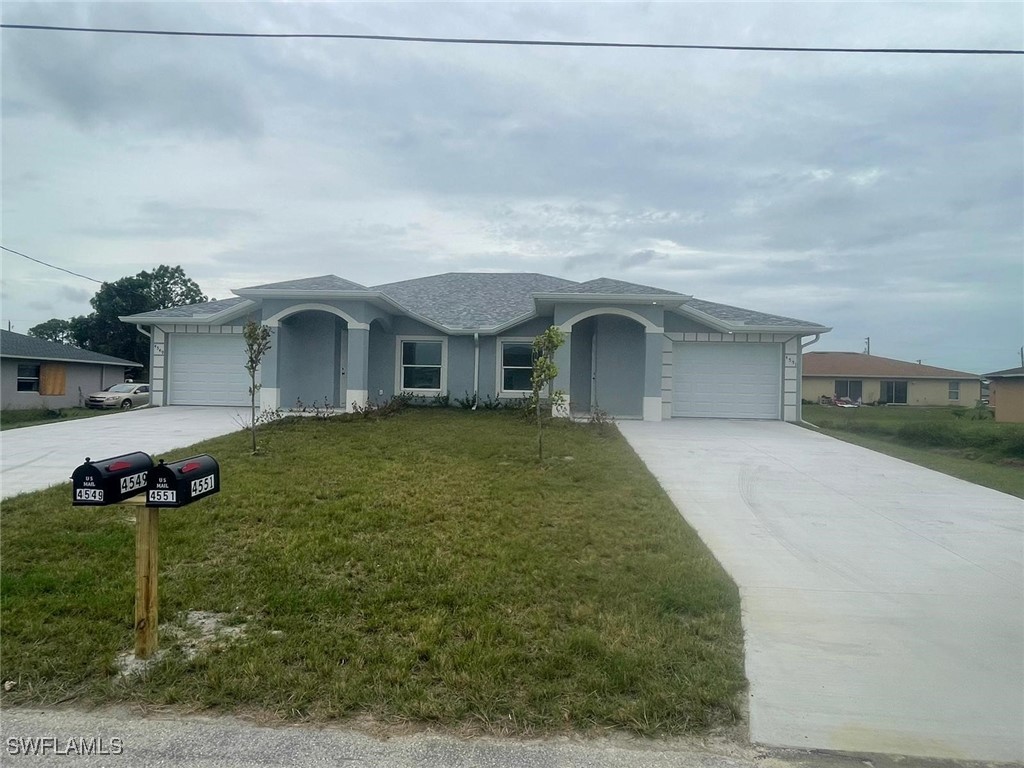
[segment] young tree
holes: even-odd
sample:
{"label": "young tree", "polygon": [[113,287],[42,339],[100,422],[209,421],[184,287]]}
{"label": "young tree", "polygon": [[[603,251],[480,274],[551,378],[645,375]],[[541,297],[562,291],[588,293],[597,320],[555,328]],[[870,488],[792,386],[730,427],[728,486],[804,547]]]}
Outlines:
{"label": "young tree", "polygon": [[[532,342],[533,358],[533,367],[531,380],[532,390],[530,405],[535,410],[538,439],[538,459],[543,462],[543,443],[542,392],[551,386],[558,374],[558,369],[554,362],[555,353],[564,343],[565,337],[561,330],[552,325],[543,333],[537,336]],[[550,393],[550,402],[552,406],[559,406],[564,400],[564,392],[558,390]]]}
{"label": "young tree", "polygon": [[244,327],[243,332],[246,348],[247,359],[245,367],[250,377],[250,385],[249,390],[251,401],[250,425],[252,441],[252,453],[257,454],[256,428],[257,424],[257,412],[256,397],[261,385],[256,382],[257,372],[265,355],[271,346],[270,341],[271,332],[269,327],[249,320]]}

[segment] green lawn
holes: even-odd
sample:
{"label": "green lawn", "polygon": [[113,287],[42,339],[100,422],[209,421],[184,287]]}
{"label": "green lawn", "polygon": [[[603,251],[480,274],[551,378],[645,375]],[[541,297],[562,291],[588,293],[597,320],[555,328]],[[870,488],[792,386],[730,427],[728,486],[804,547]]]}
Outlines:
{"label": "green lawn", "polygon": [[803,405],[803,417],[829,435],[1016,496],[1024,498],[1024,425],[997,423],[991,419],[977,420],[973,409],[898,407],[862,407],[854,409],[814,405]]}
{"label": "green lawn", "polygon": [[117,680],[114,656],[131,648],[135,537],[129,508],[71,508],[67,486],[4,502],[0,582],[2,678],[18,682],[3,704],[119,701],[252,712],[289,719],[329,719],[365,713],[387,721],[413,721],[512,733],[620,728],[644,734],[689,732],[737,720],[744,685],[738,591],[616,431],[563,422],[552,423],[545,439],[548,461],[538,464],[533,427],[512,413],[415,410],[384,421],[295,419],[271,425],[260,432],[265,453],[250,457],[244,432],[194,446],[221,460],[223,493],[183,509],[161,511],[161,620],[179,622],[190,609],[221,612],[249,628],[245,639],[189,661],[174,649],[145,679]]}
{"label": "green lawn", "polygon": [[24,427],[97,416],[118,411],[74,407],[74,408],[51,409],[43,408],[38,409],[4,410],[0,411],[0,430],[14,429]]}

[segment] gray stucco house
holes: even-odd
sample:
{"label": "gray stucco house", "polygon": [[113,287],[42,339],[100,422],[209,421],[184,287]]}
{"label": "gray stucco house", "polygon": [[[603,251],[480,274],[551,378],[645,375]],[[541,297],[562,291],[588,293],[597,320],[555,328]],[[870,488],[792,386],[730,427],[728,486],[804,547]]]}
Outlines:
{"label": "gray stucco house", "polygon": [[154,405],[245,405],[249,399],[242,328],[249,319],[271,327],[273,346],[262,364],[260,404],[265,409],[326,400],[339,407],[386,399],[402,391],[427,396],[448,393],[453,397],[519,398],[529,389],[530,341],[552,324],[562,328],[567,340],[556,359],[560,372],[556,387],[568,393],[568,404],[559,415],[582,414],[597,408],[617,418],[709,417],[800,420],[801,342],[831,330],[818,324],[705,301],[671,291],[604,278],[580,282],[534,273],[450,273],[368,287],[331,275],[236,289],[234,298],[122,317],[151,335],[151,379]]}
{"label": "gray stucco house", "polygon": [[88,395],[125,380],[127,371],[144,367],[138,363],[4,330],[0,334],[0,405],[4,409],[60,408],[81,406]]}

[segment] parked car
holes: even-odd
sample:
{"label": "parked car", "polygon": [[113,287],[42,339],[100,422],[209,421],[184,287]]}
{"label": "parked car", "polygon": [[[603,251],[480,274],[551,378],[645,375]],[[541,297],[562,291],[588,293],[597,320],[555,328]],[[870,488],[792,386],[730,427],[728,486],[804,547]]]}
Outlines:
{"label": "parked car", "polygon": [[90,408],[118,408],[126,410],[136,406],[145,405],[150,402],[150,384],[138,384],[129,382],[114,385],[100,392],[90,394],[85,400],[85,405]]}

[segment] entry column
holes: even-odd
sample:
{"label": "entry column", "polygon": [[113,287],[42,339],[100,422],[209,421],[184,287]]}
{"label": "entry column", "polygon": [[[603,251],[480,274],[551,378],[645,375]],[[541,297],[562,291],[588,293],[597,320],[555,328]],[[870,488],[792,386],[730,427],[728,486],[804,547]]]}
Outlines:
{"label": "entry column", "polygon": [[261,410],[275,410],[280,407],[280,391],[278,383],[278,357],[279,327],[277,321],[272,321],[264,324],[270,328],[270,346],[263,358],[257,374],[257,381],[260,385],[259,398],[259,405]]}
{"label": "entry column", "polygon": [[662,388],[664,339],[662,328],[653,327],[646,329],[645,338],[645,357],[644,378],[643,421],[662,421]]}
{"label": "entry column", "polygon": [[571,345],[572,335],[570,331],[563,331],[564,337],[564,344],[555,351],[554,360],[558,373],[553,384],[554,390],[561,390],[564,394],[564,400],[561,405],[552,405],[552,417],[570,418],[571,412],[570,392],[571,388]]}
{"label": "entry column", "polygon": [[348,330],[347,368],[346,372],[347,390],[344,403],[347,410],[354,405],[364,407],[368,400],[368,377],[369,325],[364,323],[355,323],[349,322]]}

